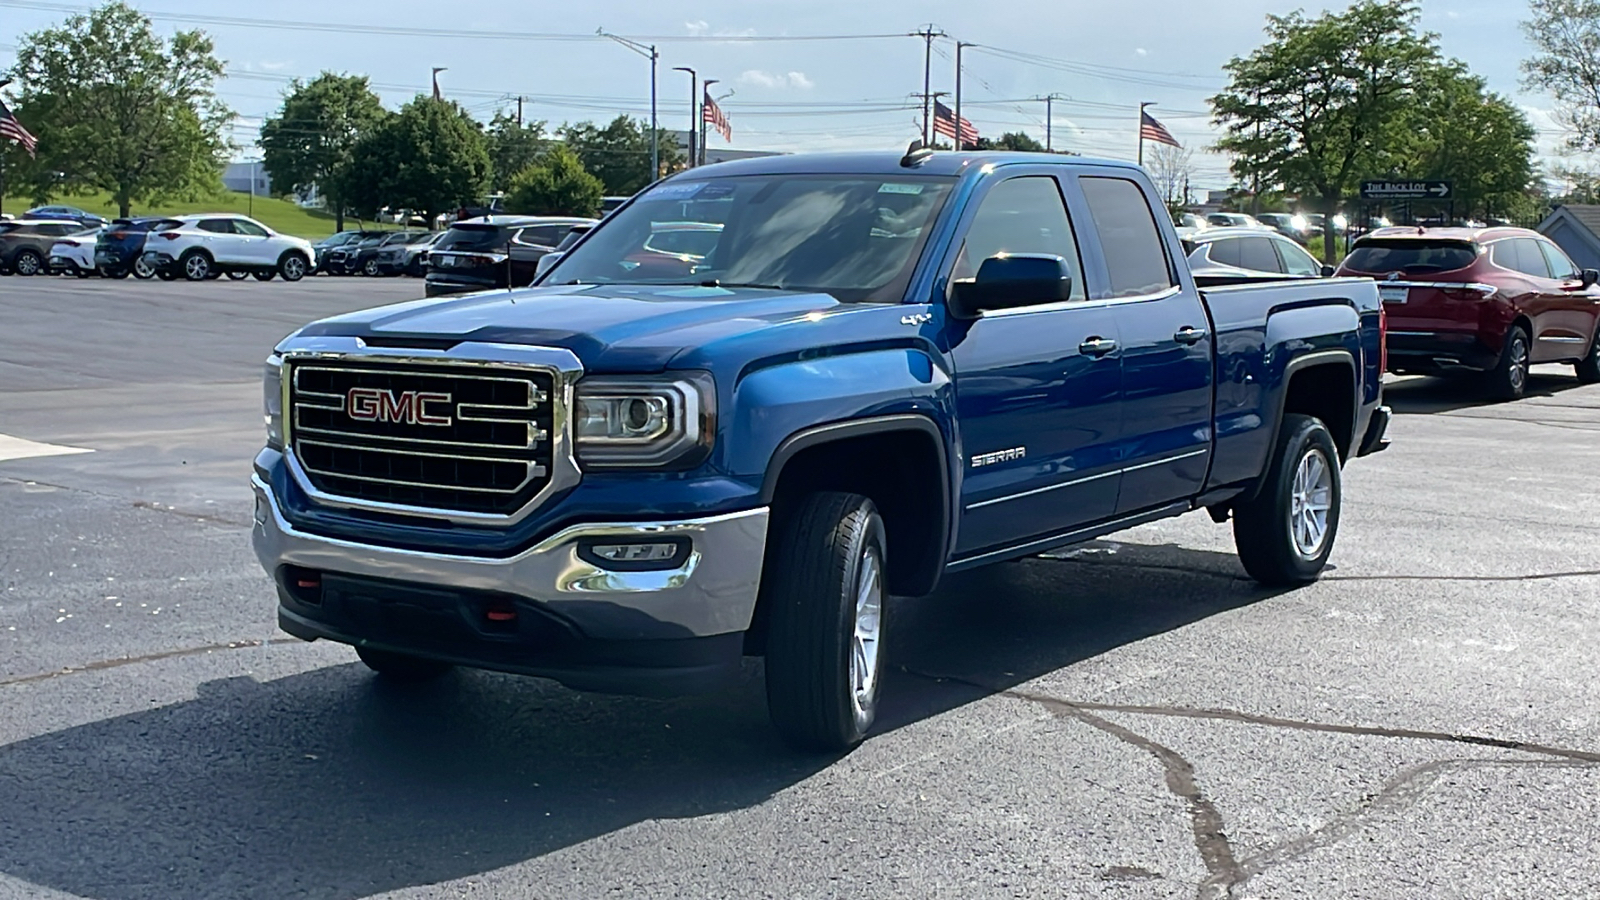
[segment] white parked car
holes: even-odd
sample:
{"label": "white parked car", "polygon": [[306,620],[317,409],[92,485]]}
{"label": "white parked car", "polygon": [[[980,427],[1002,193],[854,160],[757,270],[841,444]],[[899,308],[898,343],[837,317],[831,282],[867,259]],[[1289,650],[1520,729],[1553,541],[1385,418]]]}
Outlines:
{"label": "white parked car", "polygon": [[178,226],[150,233],[146,240],[143,259],[158,273],[199,281],[225,274],[239,278],[253,275],[264,282],[280,274],[287,281],[298,281],[312,270],[313,244],[301,238],[279,234],[250,218],[234,214],[208,214],[173,217]]}
{"label": "white parked car", "polygon": [[52,273],[77,275],[79,277],[88,277],[96,271],[95,251],[98,238],[102,228],[97,227],[59,238],[49,248],[47,266]]}

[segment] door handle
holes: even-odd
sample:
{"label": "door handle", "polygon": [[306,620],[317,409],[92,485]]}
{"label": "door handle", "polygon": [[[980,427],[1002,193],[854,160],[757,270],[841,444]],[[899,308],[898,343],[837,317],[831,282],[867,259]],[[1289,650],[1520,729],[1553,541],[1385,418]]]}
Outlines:
{"label": "door handle", "polygon": [[1206,338],[1208,332],[1204,329],[1197,329],[1191,326],[1186,325],[1179,329],[1174,335],[1174,340],[1181,344],[1192,345],[1197,343]]}
{"label": "door handle", "polygon": [[1082,355],[1098,358],[1102,357],[1116,350],[1118,345],[1116,341],[1095,336],[1087,339],[1079,345],[1079,350]]}

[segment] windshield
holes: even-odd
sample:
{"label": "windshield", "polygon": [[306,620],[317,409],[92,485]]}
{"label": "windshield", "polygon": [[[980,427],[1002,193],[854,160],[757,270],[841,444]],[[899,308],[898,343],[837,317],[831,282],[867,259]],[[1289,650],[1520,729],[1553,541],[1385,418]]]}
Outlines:
{"label": "windshield", "polygon": [[948,178],[893,175],[790,175],[784,174],[666,181],[615,214],[552,268],[542,284],[724,284],[825,292],[844,302],[899,302],[931,223],[956,182]]}
{"label": "windshield", "polygon": [[504,251],[507,245],[510,229],[499,225],[481,224],[459,224],[451,227],[437,245],[439,250],[482,251]]}
{"label": "windshield", "polygon": [[1359,242],[1345,260],[1344,268],[1351,271],[1381,274],[1397,272],[1437,272],[1457,270],[1471,265],[1477,257],[1477,248],[1473,243],[1462,241],[1433,241],[1413,239],[1387,240],[1378,239]]}

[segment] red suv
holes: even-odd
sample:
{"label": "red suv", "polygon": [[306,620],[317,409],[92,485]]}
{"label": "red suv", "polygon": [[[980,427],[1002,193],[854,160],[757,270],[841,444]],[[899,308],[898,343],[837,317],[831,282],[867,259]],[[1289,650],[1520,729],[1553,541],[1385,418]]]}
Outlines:
{"label": "red suv", "polygon": [[1597,351],[1597,321],[1600,317],[1600,270],[1579,270],[1557,245],[1532,230],[1518,228],[1381,228],[1358,240],[1336,274],[1377,278],[1387,318],[1387,359],[1390,372],[1423,374],[1482,373],[1493,396],[1515,400],[1524,394],[1530,363],[1573,363],[1582,383],[1600,383],[1600,355]]}

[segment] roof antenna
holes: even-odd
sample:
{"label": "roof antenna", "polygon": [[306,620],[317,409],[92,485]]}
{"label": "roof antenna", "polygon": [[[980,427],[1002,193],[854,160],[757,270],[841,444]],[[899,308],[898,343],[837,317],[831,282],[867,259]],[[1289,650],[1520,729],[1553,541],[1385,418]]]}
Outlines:
{"label": "roof antenna", "polygon": [[931,148],[926,146],[920,138],[911,142],[905,154],[900,161],[900,165],[907,168],[916,167],[932,157],[934,152]]}

